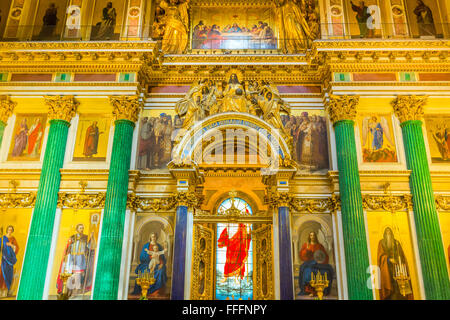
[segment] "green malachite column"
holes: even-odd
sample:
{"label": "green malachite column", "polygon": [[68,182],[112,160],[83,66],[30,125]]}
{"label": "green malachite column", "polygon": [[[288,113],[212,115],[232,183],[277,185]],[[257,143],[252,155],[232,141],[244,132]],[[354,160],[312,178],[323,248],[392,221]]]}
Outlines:
{"label": "green malachite column", "polygon": [[77,104],[72,96],[57,96],[53,97],[46,97],[46,102],[49,106],[49,120],[50,125],[43,163],[40,178],[37,195],[30,228],[24,261],[17,298],[19,300],[38,300],[42,299],[43,292],[48,263],[59,190],[61,177],[60,170],[63,165],[69,125],[71,119],[75,114]]}
{"label": "green malachite column", "polygon": [[140,110],[138,97],[134,96],[130,97],[124,96],[122,97],[111,97],[111,102],[113,106],[113,115],[115,119],[115,125],[113,145],[108,180],[102,226],[95,280],[93,299],[98,300],[117,300],[119,283],[124,227],[128,188],[129,175],[131,152],[133,132]]}
{"label": "green malachite column", "polygon": [[412,195],[414,216],[416,232],[426,299],[436,300],[441,299],[446,300],[450,300],[450,282],[445,259],[445,255],[436,207],[422,129],[423,107],[426,102],[426,97],[406,96],[400,96],[393,102],[394,110],[401,123],[407,164],[408,169],[411,170],[410,181],[410,187]]}
{"label": "green malachite column", "polygon": [[4,130],[7,124],[8,119],[12,114],[16,103],[10,100],[9,96],[4,96],[0,98],[0,146],[1,146],[3,138]]}
{"label": "green malachite column", "polygon": [[357,96],[339,96],[331,95],[328,105],[327,110],[334,125],[339,175],[339,188],[340,192],[343,235],[345,251],[346,270],[348,293],[349,300],[373,300],[373,295],[372,290],[367,285],[367,280],[370,275],[366,272],[370,264],[367,245],[365,223],[362,202],[361,190],[354,131],[354,121],[356,117],[356,109],[359,99]]}

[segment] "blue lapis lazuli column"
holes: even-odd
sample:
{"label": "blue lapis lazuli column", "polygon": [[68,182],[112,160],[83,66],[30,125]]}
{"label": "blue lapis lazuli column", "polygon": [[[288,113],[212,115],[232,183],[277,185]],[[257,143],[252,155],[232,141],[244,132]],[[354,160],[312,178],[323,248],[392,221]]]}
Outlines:
{"label": "blue lapis lazuli column", "polygon": [[188,211],[188,207],[183,205],[177,206],[176,215],[176,224],[175,229],[174,250],[173,271],[172,282],[172,287],[171,300],[184,300],[185,275],[186,255],[186,240],[187,227]]}
{"label": "blue lapis lazuli column", "polygon": [[289,208],[285,206],[278,207],[278,216],[279,238],[279,263],[280,285],[280,300],[294,300],[293,283],[293,275],[291,245],[290,225],[289,212]]}

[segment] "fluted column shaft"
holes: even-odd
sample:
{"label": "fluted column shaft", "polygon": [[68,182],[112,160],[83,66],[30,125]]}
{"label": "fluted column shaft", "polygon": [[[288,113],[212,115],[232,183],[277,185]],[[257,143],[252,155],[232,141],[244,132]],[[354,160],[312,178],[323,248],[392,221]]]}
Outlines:
{"label": "fluted column shaft", "polygon": [[422,129],[422,123],[418,120],[410,120],[402,123],[401,125],[408,169],[411,170],[410,183],[410,187],[413,198],[413,207],[418,246],[422,270],[423,280],[426,298],[435,300],[440,299],[446,300],[450,299],[450,286],[449,277],[446,264],[443,244],[432,186]]}
{"label": "fluted column shaft", "polygon": [[279,249],[279,262],[280,284],[280,300],[294,300],[293,281],[293,268],[292,259],[291,236],[291,230],[289,212],[289,206],[281,206],[278,207]]}
{"label": "fluted column shaft", "polygon": [[0,120],[0,147],[2,144],[3,136],[6,125],[5,122],[4,122]]}
{"label": "fluted column shaft", "polygon": [[412,96],[398,96],[392,103],[396,115],[399,119],[401,124],[406,160],[408,169],[411,170],[410,181],[410,188],[412,196],[413,208],[416,233],[426,299],[436,300],[441,299],[450,300],[450,283],[445,259],[445,255],[434,196],[422,128],[422,119],[424,115],[424,107],[427,101],[427,97],[410,95]]}
{"label": "fluted column shaft", "polygon": [[358,167],[354,129],[354,120],[356,117],[356,108],[359,98],[346,96],[341,97],[335,96],[331,96],[328,110],[331,120],[334,124],[339,174],[339,189],[341,201],[341,210],[345,257],[348,294],[349,300],[373,300],[373,295],[372,291],[367,285],[367,281],[368,275],[367,270],[370,264],[369,259],[366,235],[365,222],[362,201],[359,171]]}
{"label": "fluted column shaft", "polygon": [[114,139],[105,200],[105,204],[98,259],[94,292],[94,299],[108,300],[117,300],[120,271],[125,216],[127,199],[130,162],[132,141],[134,126],[133,122],[126,120],[117,120],[115,124]]}
{"label": "fluted column shaft", "polygon": [[113,145],[106,193],[100,242],[93,297],[94,300],[116,300],[118,296],[118,292],[123,241],[125,216],[126,210],[131,152],[133,132],[139,111],[138,101],[136,97],[111,98],[114,109],[113,114],[116,118],[115,125]]}
{"label": "fluted column shaft", "polygon": [[50,125],[47,142],[36,199],[35,206],[32,217],[25,256],[17,298],[19,300],[38,300],[43,298],[43,293],[48,264],[51,243],[61,177],[60,170],[63,166],[69,126],[71,117],[75,114],[75,104],[72,97],[53,97],[46,102],[50,105],[49,118],[58,118],[49,121]]}
{"label": "fluted column shaft", "polygon": [[185,272],[186,262],[186,235],[187,231],[188,211],[188,207],[185,205],[178,205],[176,212],[176,221],[174,243],[174,251],[173,268],[171,300],[183,300],[184,298]]}

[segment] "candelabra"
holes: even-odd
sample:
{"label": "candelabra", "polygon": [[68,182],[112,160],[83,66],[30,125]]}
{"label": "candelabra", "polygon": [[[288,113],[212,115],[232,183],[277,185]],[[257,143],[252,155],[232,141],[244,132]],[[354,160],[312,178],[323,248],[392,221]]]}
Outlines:
{"label": "candelabra", "polygon": [[405,264],[399,263],[401,264],[395,265],[395,272],[394,279],[397,283],[400,291],[401,296],[405,296],[407,295],[410,288],[410,284],[409,283],[410,277],[408,274]]}
{"label": "candelabra", "polygon": [[322,276],[319,270],[318,272],[315,276],[313,272],[311,272],[311,277],[310,286],[314,288],[317,294],[318,299],[321,300],[323,299],[323,293],[324,289],[328,287],[329,283],[328,279],[327,278],[327,273],[323,274]]}
{"label": "candelabra", "polygon": [[138,300],[147,300],[147,293],[150,286],[154,284],[157,281],[154,277],[154,273],[152,272],[145,271],[144,273],[140,272],[137,277],[136,282],[141,288],[141,298]]}
{"label": "candelabra", "polygon": [[68,300],[69,296],[67,290],[67,281],[72,275],[72,273],[65,272],[61,272],[63,273],[60,273],[60,279],[62,280],[63,284],[62,292],[59,296],[58,294],[58,300]]}

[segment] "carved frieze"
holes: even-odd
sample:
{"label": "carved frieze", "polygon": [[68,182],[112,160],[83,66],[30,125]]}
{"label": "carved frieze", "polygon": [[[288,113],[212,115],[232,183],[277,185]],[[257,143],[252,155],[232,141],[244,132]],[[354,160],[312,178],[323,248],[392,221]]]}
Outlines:
{"label": "carved frieze", "polygon": [[36,198],[36,194],[35,192],[31,192],[29,193],[0,193],[0,208],[4,209],[9,208],[26,208],[33,207],[35,203]]}
{"label": "carved frieze", "polygon": [[411,195],[407,194],[399,195],[395,195],[389,194],[381,195],[363,194],[362,196],[363,204],[363,208],[367,210],[381,210],[385,211],[392,212],[407,210],[412,210],[412,199]]}

